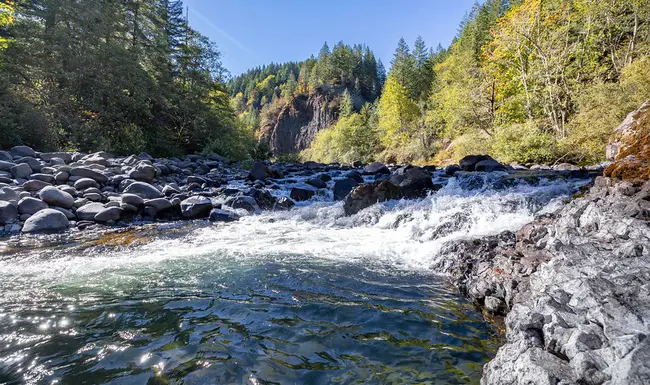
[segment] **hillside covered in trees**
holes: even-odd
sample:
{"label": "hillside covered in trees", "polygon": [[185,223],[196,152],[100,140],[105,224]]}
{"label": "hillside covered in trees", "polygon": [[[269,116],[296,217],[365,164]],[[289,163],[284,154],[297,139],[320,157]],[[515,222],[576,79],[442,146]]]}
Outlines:
{"label": "hillside covered in trees", "polygon": [[448,49],[439,49],[426,56],[420,39],[411,51],[404,41],[400,41],[377,108],[368,108],[345,117],[332,127],[319,133],[311,149],[303,153],[303,157],[320,161],[382,160],[387,161],[441,163],[474,153],[489,153],[505,162],[554,162],[559,160],[580,163],[591,163],[603,160],[605,144],[612,130],[626,115],[650,96],[650,3],[646,0],[625,1],[607,0],[526,0],[520,1],[489,0],[475,6],[462,23],[459,34]]}
{"label": "hillside covered in trees", "polygon": [[102,150],[123,154],[147,151],[155,155],[177,155],[211,150],[235,158],[246,158],[254,144],[252,133],[245,130],[231,108],[219,52],[212,42],[188,26],[183,5],[180,0],[83,1],[66,0],[2,1],[0,12],[0,127],[0,147],[5,148],[18,144],[26,144],[43,151],[58,149],[89,151]]}
{"label": "hillside covered in trees", "polygon": [[310,104],[308,97],[317,93],[326,98],[326,103],[317,102],[317,108],[333,110],[332,115],[335,121],[341,111],[345,113],[360,110],[364,103],[372,103],[379,97],[386,76],[384,67],[369,47],[362,45],[349,46],[340,41],[332,50],[326,42],[322,47],[317,57],[313,56],[304,61],[279,64],[272,64],[252,69],[241,75],[233,78],[229,83],[229,90],[233,99],[231,103],[248,129],[258,131],[266,126],[265,131],[273,130],[275,125],[282,125],[282,109],[289,106],[295,110],[294,115],[309,115],[305,121],[309,122],[312,118],[306,106],[292,105],[295,98],[303,97],[304,104]]}
{"label": "hillside covered in trees", "polygon": [[486,152],[504,162],[556,162],[595,163],[604,159],[604,145],[612,128],[650,95],[650,0],[487,0],[476,4],[463,21],[451,46],[430,49],[420,37],[410,46],[401,39],[388,72],[366,45],[325,44],[317,55],[302,61],[262,66],[232,78],[223,67],[215,44],[189,26],[180,0],[135,0],[124,2],[57,0],[7,1],[0,3],[0,148],[24,143],[40,150],[106,150],[120,155],[145,151],[160,156],[212,151],[236,159],[267,156],[269,149],[277,153],[302,151],[301,158],[323,162],[382,161],[440,163],[454,161],[467,154]]}

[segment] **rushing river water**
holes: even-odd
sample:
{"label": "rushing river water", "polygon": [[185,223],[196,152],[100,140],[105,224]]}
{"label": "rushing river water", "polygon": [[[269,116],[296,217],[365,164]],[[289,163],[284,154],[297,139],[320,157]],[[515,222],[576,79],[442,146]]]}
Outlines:
{"label": "rushing river water", "polygon": [[340,204],[318,199],[286,213],[271,213],[244,217],[237,223],[212,225],[201,222],[178,227],[163,226],[155,231],[136,231],[89,244],[72,243],[35,250],[6,251],[0,260],[0,383],[15,384],[385,384],[451,384],[478,383],[483,365],[495,354],[500,338],[478,311],[429,268],[440,257],[439,248],[444,242],[519,229],[538,213],[558,207],[582,182],[555,181],[536,186],[521,185],[501,190],[466,191],[452,180],[447,187],[423,201],[385,202],[346,219]]}

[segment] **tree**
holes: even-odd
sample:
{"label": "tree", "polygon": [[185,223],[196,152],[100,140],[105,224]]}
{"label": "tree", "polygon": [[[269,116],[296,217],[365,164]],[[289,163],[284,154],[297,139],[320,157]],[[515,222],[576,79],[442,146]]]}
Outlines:
{"label": "tree", "polygon": [[345,117],[349,116],[354,112],[354,108],[352,98],[348,89],[346,88],[344,92],[342,97],[341,102],[339,109],[339,115]]}
{"label": "tree", "polygon": [[398,43],[398,45],[391,63],[391,68],[390,73],[407,91],[411,97],[415,97],[416,67],[415,58],[411,55],[409,46],[402,37]]}
{"label": "tree", "polygon": [[390,155],[399,155],[400,147],[404,146],[409,140],[415,129],[415,124],[420,115],[420,111],[417,105],[409,96],[407,90],[398,79],[396,76],[391,73],[386,82],[383,93],[380,99],[378,108],[379,120],[380,141]]}

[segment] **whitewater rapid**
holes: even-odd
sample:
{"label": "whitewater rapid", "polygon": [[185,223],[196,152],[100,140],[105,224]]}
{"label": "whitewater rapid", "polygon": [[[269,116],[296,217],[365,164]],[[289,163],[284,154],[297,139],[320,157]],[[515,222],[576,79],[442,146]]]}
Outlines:
{"label": "whitewater rapid", "polygon": [[[446,256],[439,254],[443,245],[451,241],[495,235],[507,230],[516,231],[539,214],[556,211],[563,206],[577,189],[585,184],[586,180],[546,180],[534,185],[519,183],[506,189],[493,189],[488,183],[483,189],[464,189],[456,178],[452,178],[444,188],[421,200],[404,200],[379,203],[351,217],[345,217],[341,202],[330,202],[327,197],[319,197],[288,212],[268,212],[258,215],[251,215],[242,210],[238,213],[244,216],[237,223],[197,226],[181,237],[166,237],[164,230],[137,247],[93,248],[69,255],[64,249],[41,253],[37,251],[24,258],[5,258],[0,261],[0,279],[5,282],[50,282],[60,280],[88,281],[126,279],[132,271],[135,280],[143,270],[156,269],[157,264],[172,261],[189,268],[213,261],[215,255],[242,260],[271,260],[277,256],[314,259],[329,263],[356,263],[379,269],[426,270]],[[284,195],[290,186],[275,193]]]}

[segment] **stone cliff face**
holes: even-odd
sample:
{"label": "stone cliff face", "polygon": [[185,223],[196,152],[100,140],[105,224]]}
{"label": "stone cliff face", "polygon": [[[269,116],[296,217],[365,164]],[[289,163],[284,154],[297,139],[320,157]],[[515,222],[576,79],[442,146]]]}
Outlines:
{"label": "stone cliff face", "polygon": [[[299,152],[309,147],[314,139],[317,132],[332,125],[338,120],[340,99],[345,89],[321,86],[309,95],[298,95],[293,101],[282,108],[277,118],[261,128],[260,141],[267,144],[272,154],[286,154]],[[355,100],[355,105],[363,105],[362,101]]]}

